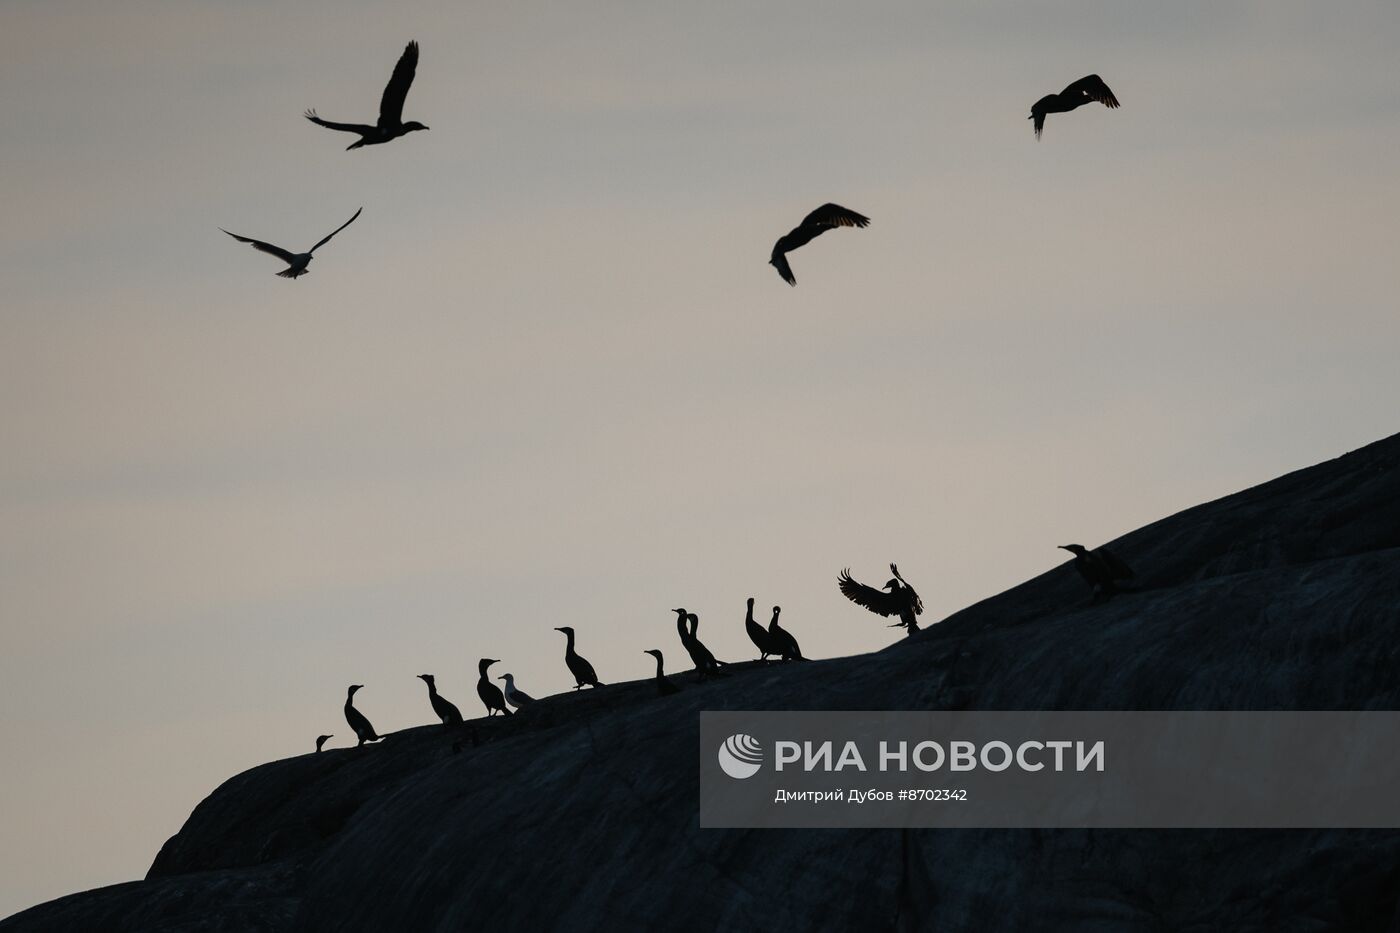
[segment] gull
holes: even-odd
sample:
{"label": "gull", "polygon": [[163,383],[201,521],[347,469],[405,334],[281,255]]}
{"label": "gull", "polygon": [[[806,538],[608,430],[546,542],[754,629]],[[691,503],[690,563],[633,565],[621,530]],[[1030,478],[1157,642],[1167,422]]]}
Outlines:
{"label": "gull", "polygon": [[347,222],[325,237],[304,253],[295,253],[263,241],[238,235],[219,227],[224,232],[238,241],[251,244],[255,249],[275,256],[288,264],[288,268],[275,274],[279,276],[294,279],[307,273],[307,268],[314,252],[338,233],[356,220],[362,211],[362,206]]}

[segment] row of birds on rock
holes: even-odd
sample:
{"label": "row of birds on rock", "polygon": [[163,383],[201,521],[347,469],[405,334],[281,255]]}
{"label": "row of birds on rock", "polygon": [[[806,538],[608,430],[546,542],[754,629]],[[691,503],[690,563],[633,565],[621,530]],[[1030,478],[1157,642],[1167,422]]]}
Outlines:
{"label": "row of birds on rock", "polygon": [[[880,616],[900,618],[892,627],[903,627],[909,636],[918,631],[917,617],[923,612],[922,600],[891,563],[892,578],[880,589],[857,582],[846,568],[838,577],[838,589],[852,602]],[[1059,546],[1075,555],[1074,567],[1091,587],[1094,601],[1121,591],[1120,582],[1133,578],[1133,569],[1106,548],[1090,550],[1076,544]],[[744,630],[759,652],[759,663],[806,661],[795,637],[778,623],[782,607],[774,605],[771,619],[766,627],[754,618],[755,598],[748,599]],[[495,685],[488,670],[501,659],[481,658],[478,665],[477,692],[490,717],[524,711],[537,701],[517,685],[510,671],[494,678],[504,682],[504,689]],[[678,637],[692,662],[697,679],[702,681],[720,674],[728,662],[719,661],[698,637],[699,617],[680,606],[675,611]],[[566,636],[564,662],[576,682],[573,690],[603,687],[592,664],[577,652],[575,630],[568,625],[554,628]],[[458,707],[438,692],[434,674],[419,674],[426,685],[431,709],[447,729],[461,726],[465,721]],[[356,747],[382,739],[366,716],[354,706],[354,695],[363,685],[349,685],[343,713],[358,741]],[[658,649],[645,649],[655,660],[654,685],[660,697],[676,694],[680,688],[665,674],[663,653]],[[317,736],[316,749],[319,753],[333,734]]]}
{"label": "row of birds on rock", "polygon": [[[304,112],[306,119],[319,126],[338,131],[357,134],[360,138],[347,147],[347,151],[384,143],[429,127],[417,121],[403,121],[402,114],[406,98],[416,75],[419,53],[417,41],[410,41],[402,54],[381,97],[378,121],[374,124],[340,123],[322,119],[313,108]],[[841,227],[866,228],[871,218],[833,203],[827,203],[808,214],[799,225],[776,241],[769,261],[788,284],[796,286],[796,278],[787,259],[787,253],[804,245],[829,230]],[[1121,105],[1113,92],[1098,75],[1092,74],[1073,82],[1060,92],[1046,95],[1032,105],[1030,117],[1036,139],[1040,139],[1047,114],[1068,112],[1090,103],[1099,103],[1114,110]],[[362,206],[349,220],[304,252],[295,252],[264,241],[221,230],[238,241],[246,243],[287,263],[287,268],[275,274],[293,280],[305,274],[315,251],[356,220],[362,212]]]}

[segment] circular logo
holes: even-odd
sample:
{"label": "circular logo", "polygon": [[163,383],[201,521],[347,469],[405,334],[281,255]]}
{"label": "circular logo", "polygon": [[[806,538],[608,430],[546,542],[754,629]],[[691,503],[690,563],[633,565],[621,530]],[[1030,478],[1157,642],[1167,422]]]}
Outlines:
{"label": "circular logo", "polygon": [[723,771],[732,778],[743,779],[751,777],[760,769],[763,757],[763,750],[761,744],[751,736],[744,734],[736,734],[731,736],[722,743],[718,752],[718,761]]}

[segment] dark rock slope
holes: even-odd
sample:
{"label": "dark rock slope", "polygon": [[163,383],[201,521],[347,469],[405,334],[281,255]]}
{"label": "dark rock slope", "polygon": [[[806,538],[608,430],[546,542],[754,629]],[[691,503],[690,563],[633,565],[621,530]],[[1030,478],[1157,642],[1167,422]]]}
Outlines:
{"label": "dark rock slope", "polygon": [[219,787],[158,854],[146,880],[63,898],[13,917],[0,930],[210,931],[289,930],[777,930],[1400,931],[1400,831],[700,831],[697,826],[697,711],[724,708],[1391,709],[1400,701],[1400,440],[1400,436],[1160,521],[1114,542],[1115,551],[1140,570],[1139,590],[1095,606],[1068,562],[873,655],[768,668],[742,667],[720,680],[658,699],[648,681],[550,698],[525,716],[470,723],[455,740],[436,726],[407,730],[376,746],[304,756],[256,767]]}

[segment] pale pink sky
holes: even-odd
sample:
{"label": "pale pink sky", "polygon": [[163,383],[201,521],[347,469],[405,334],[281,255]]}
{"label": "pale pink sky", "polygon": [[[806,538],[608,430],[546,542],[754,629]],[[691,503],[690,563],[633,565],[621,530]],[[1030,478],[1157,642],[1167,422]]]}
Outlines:
{"label": "pale pink sky", "polygon": [[[1400,383],[1395,224],[1400,212],[1400,10],[1392,3],[985,4],[473,4],[11,3],[1,5],[0,270],[0,655],[1,915],[73,890],[141,877],[161,843],[220,780],[266,760],[306,752],[321,731],[344,739],[343,687],[363,682],[359,704],[383,731],[431,721],[419,672],[473,715],[476,658],[489,654],[536,696],[569,686],[556,625],[571,624],[604,681],[647,676],[653,646],[680,667],[670,607],[695,608],[719,657],[745,658],[744,597],[778,604],[809,655],[872,651],[897,636],[836,593],[840,568],[879,584],[895,559],[936,618],[1059,563],[1066,540],[1096,544],[1158,517],[1395,432]],[[423,56],[405,114],[433,128],[387,146],[346,153],[347,138],[305,123],[306,106],[339,121],[371,118],[395,57],[415,37]],[[800,285],[790,290],[766,263],[773,241],[828,199],[872,216],[869,230],[831,232],[791,256]],[[1091,71],[1103,75],[1124,105],[1052,116],[1038,145],[1025,118],[1032,101]],[[296,283],[216,227],[304,248],[365,206]]]}

